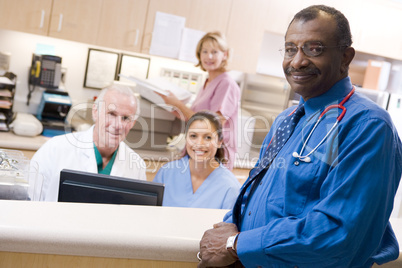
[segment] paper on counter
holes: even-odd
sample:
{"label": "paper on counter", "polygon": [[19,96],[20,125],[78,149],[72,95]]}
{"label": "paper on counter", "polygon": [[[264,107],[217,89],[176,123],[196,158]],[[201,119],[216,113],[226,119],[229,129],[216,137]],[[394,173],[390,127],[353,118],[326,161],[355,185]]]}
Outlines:
{"label": "paper on counter", "polygon": [[121,75],[119,76],[136,83],[135,90],[144,98],[156,104],[169,111],[173,111],[173,107],[166,105],[166,104],[160,95],[156,94],[158,93],[164,95],[168,95],[170,91],[180,100],[184,103],[186,103],[192,98],[192,93],[168,81],[162,77],[153,78],[145,80],[137,78],[132,76],[127,76]]}
{"label": "paper on counter", "polygon": [[[152,90],[159,93],[163,95],[168,95],[168,92],[162,88],[157,88],[159,87],[155,86],[147,80],[142,79],[132,76],[128,76],[121,74],[118,76],[121,77],[133,82],[134,82],[139,86],[143,87],[149,90]],[[139,91],[138,93],[140,93]]]}
{"label": "paper on counter", "polygon": [[8,131],[9,130],[5,122],[0,122],[0,131]]}
{"label": "paper on counter", "polygon": [[6,97],[11,98],[12,96],[12,94],[10,90],[6,89],[0,89],[0,96],[2,97]]}
{"label": "paper on counter", "polygon": [[10,85],[14,85],[14,82],[12,81],[8,78],[4,76],[0,76],[0,84]]}
{"label": "paper on counter", "polygon": [[0,100],[0,108],[9,109],[10,109],[12,105],[11,101],[7,100]]}

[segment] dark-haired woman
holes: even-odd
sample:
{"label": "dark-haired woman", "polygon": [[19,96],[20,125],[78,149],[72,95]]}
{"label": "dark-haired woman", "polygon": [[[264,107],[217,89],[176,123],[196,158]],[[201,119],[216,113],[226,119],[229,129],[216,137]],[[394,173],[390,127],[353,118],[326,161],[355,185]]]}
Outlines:
{"label": "dark-haired woman", "polygon": [[205,111],[201,111],[193,115],[186,124],[186,152],[185,156],[178,160],[170,162],[160,168],[154,179],[155,182],[165,183],[165,188],[163,206],[207,208],[226,209],[232,208],[239,192],[240,184],[232,172],[223,166],[225,155],[222,145],[223,140],[221,123],[220,118],[217,114]]}

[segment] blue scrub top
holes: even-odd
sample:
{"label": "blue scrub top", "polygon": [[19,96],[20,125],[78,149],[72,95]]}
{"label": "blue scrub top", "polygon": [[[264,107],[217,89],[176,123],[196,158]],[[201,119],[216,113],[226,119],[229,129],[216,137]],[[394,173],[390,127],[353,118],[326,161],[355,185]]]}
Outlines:
{"label": "blue scrub top", "polygon": [[233,208],[234,203],[239,193],[240,184],[234,174],[222,165],[221,165],[211,173],[197,190],[194,194],[193,190],[189,165],[189,157],[186,156],[178,160],[170,162],[160,168],[153,181],[165,184],[165,188],[163,202],[163,206],[185,207],[202,208],[227,209]]}

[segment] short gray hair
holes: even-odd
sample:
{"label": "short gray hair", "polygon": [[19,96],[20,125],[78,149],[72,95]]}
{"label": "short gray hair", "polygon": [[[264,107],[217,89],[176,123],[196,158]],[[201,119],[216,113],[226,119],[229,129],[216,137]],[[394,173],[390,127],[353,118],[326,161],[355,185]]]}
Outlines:
{"label": "short gray hair", "polygon": [[99,95],[96,99],[94,103],[98,108],[99,102],[104,101],[104,97],[108,91],[116,91],[129,97],[133,97],[135,101],[136,105],[136,113],[134,117],[135,121],[139,117],[140,113],[140,102],[132,88],[130,86],[119,84],[112,84],[102,89]]}

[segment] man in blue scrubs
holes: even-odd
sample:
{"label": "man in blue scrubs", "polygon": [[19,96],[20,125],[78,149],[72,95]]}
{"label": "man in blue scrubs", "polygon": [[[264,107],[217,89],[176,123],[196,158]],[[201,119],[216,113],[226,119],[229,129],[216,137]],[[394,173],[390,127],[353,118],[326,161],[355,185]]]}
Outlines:
{"label": "man in blue scrubs", "polygon": [[[363,96],[354,92],[348,73],[349,65],[355,55],[348,21],[340,12],[332,8],[320,5],[308,7],[295,15],[286,32],[283,66],[286,77],[293,90],[301,95],[300,104],[304,106],[304,113],[291,136],[283,145],[270,165],[255,176],[256,171],[266,157],[265,153],[282,122],[287,119],[295,107],[290,108],[281,113],[275,121],[262,146],[259,161],[244,185],[233,210],[225,216],[224,222],[216,224],[213,229],[206,231],[200,243],[199,267],[245,266],[250,267],[371,267],[374,263],[382,264],[398,258],[399,248],[389,221],[395,194],[401,177],[402,163],[402,147],[401,142],[387,112]],[[314,128],[320,114],[329,106],[334,104],[339,106],[335,106],[323,115],[322,121]],[[344,117],[340,116],[345,111]]]}

